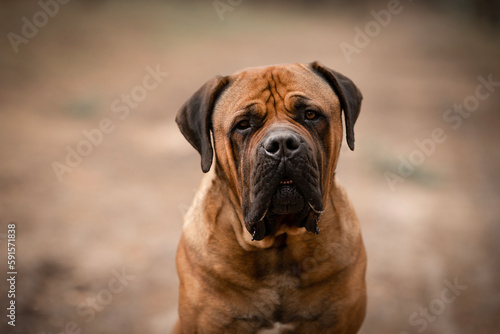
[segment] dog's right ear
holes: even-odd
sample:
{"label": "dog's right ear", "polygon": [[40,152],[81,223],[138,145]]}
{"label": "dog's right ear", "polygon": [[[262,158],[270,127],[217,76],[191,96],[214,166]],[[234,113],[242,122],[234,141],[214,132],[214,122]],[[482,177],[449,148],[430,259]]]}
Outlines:
{"label": "dog's right ear", "polygon": [[191,98],[186,101],[177,114],[176,121],[183,135],[188,141],[201,155],[201,166],[204,173],[209,171],[212,163],[213,155],[213,151],[210,132],[212,128],[211,119],[213,109],[217,98],[229,81],[227,77],[218,76],[209,81],[196,91]]}

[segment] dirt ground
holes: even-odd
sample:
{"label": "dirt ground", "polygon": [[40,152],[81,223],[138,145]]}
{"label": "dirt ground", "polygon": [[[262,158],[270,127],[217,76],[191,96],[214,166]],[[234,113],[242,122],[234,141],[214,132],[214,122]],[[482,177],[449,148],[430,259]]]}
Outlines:
{"label": "dirt ground", "polygon": [[[486,80],[500,81],[500,35],[463,15],[448,11],[424,9],[416,2],[402,1],[402,9],[347,60],[338,45],[355,44],[356,27],[363,29],[373,19],[369,11],[387,9],[386,1],[349,9],[338,7],[296,7],[289,5],[254,5],[248,0],[224,13],[221,21],[211,2],[150,2],[76,1],[60,6],[57,13],[15,52],[7,36],[10,31],[22,35],[23,17],[30,21],[41,9],[35,0],[29,5],[6,1],[1,3],[0,102],[0,267],[7,276],[7,223],[16,222],[16,327],[9,326],[4,314],[0,323],[0,333],[122,333],[168,333],[177,313],[178,283],[174,260],[184,214],[202,176],[199,157],[178,131],[173,119],[181,104],[208,79],[218,74],[228,74],[245,67],[279,63],[320,61],[353,79],[365,96],[356,129],[356,150],[352,153],[344,143],[337,174],[347,190],[359,216],[368,255],[368,312],[361,333],[500,334],[500,212],[499,85],[477,88]],[[1,312],[6,314],[8,285],[4,279],[0,285]],[[463,116],[450,110],[456,104],[469,106]],[[68,151],[80,149],[88,155],[68,158]],[[128,105],[125,95],[147,93]],[[84,146],[90,132],[96,144]],[[141,89],[148,74],[149,90]],[[415,161],[414,165],[402,167],[402,161]],[[100,127],[108,132],[95,135]],[[151,89],[156,70],[156,86]]]}

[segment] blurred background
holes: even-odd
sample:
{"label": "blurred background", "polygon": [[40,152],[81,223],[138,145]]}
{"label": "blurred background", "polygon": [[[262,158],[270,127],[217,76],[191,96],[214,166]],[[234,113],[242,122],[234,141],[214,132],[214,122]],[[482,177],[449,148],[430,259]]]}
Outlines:
{"label": "blurred background", "polygon": [[352,153],[344,143],[337,172],[357,210],[368,254],[368,311],[361,333],[446,333],[495,334],[500,333],[500,150],[499,146],[500,64],[500,7],[498,1],[314,1],[92,1],[45,0],[28,2],[6,1],[0,3],[0,267],[7,274],[7,224],[16,222],[16,328],[7,325],[7,281],[0,280],[1,333],[168,333],[177,315],[178,283],[175,266],[175,255],[183,217],[202,177],[198,153],[183,139],[173,120],[183,102],[208,79],[247,67],[317,60],[351,78],[365,95],[356,129],[356,150]]}

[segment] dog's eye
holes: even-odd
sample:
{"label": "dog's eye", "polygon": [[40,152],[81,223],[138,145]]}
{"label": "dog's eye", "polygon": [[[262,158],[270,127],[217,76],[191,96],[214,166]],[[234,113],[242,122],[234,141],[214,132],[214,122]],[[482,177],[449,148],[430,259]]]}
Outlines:
{"label": "dog's eye", "polygon": [[318,118],[318,114],[314,111],[310,110],[307,110],[305,113],[305,118],[308,120],[314,120]]}
{"label": "dog's eye", "polygon": [[235,128],[239,130],[245,130],[249,128],[250,128],[250,122],[247,120],[243,120],[237,123]]}

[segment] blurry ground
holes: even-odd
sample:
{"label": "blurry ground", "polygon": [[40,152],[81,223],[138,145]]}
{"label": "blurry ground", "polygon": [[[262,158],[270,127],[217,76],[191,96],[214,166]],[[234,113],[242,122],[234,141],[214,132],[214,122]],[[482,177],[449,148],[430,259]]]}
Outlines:
{"label": "blurry ground", "polygon": [[[500,332],[500,178],[499,119],[500,91],[498,87],[456,131],[442,119],[446,110],[475,93],[479,75],[500,81],[500,45],[498,37],[461,15],[426,10],[411,2],[403,2],[403,10],[348,63],[338,47],[341,42],[353,43],[355,25],[362,28],[373,19],[368,12],[386,8],[385,2],[353,11],[337,8],[296,8],[292,6],[256,7],[244,1],[220,20],[210,1],[186,7],[180,1],[168,3],[71,2],[61,7],[53,19],[15,53],[3,36],[0,54],[0,267],[5,273],[7,223],[17,221],[17,325],[14,331],[1,316],[0,333],[70,333],[79,327],[83,333],[167,333],[176,313],[178,284],[174,260],[183,215],[202,176],[198,155],[179,134],[173,119],[178,108],[203,82],[217,74],[228,74],[243,67],[318,60],[355,80],[365,98],[356,130],[356,151],[342,150],[338,175],[347,189],[359,215],[368,254],[368,314],[361,333],[453,333],[492,334]],[[54,161],[65,163],[67,145],[74,149],[85,137],[81,131],[96,129],[103,118],[109,118],[115,127],[71,173],[64,174],[60,183],[51,166]],[[418,149],[414,141],[430,138],[434,128],[442,128],[447,137],[412,175],[390,189],[383,173],[397,172],[400,156],[407,160]],[[148,67],[170,73],[123,121],[112,110],[113,101],[142,83]],[[2,36],[12,31],[20,34],[23,16],[31,18],[41,7],[4,2],[0,13]],[[437,302],[447,281],[456,280],[467,287],[450,305]],[[408,318],[422,306],[440,311],[436,317],[410,325]],[[5,280],[0,283],[3,314],[7,305]],[[121,287],[115,278],[123,271],[128,275]]]}

